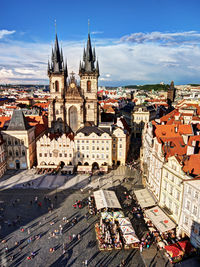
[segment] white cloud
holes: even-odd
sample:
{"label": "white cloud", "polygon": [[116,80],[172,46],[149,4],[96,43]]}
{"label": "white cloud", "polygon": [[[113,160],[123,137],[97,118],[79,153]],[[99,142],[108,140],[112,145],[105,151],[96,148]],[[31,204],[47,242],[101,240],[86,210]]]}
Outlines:
{"label": "white cloud", "polygon": [[8,35],[14,34],[16,31],[15,30],[11,31],[3,29],[4,30],[0,30],[0,39],[1,39]]}
{"label": "white cloud", "polygon": [[165,32],[167,33],[157,32],[145,33],[141,32],[137,33],[133,33],[129,35],[124,36],[119,40],[122,42],[142,43],[149,42],[158,42],[162,43],[166,45],[177,44],[184,44],[188,43],[190,44],[199,43],[200,41],[200,33],[199,33],[195,31],[188,31],[184,32]]}
{"label": "white cloud", "polygon": [[[193,44],[195,36],[200,39],[200,33],[194,32],[185,32],[183,33],[152,33],[148,36],[137,37],[144,41],[133,41],[127,40],[124,36],[121,40],[101,39],[96,39],[96,53],[98,57],[100,68],[100,84],[106,84],[143,83],[159,83],[160,81],[169,82],[175,79],[175,83],[190,82],[199,82],[199,75],[200,69],[199,65],[200,59],[200,40],[198,44]],[[18,83],[26,82],[41,83],[48,83],[47,70],[47,62],[51,57],[51,44],[39,43],[29,43],[13,41],[5,43],[5,42],[0,43],[0,84],[5,82]],[[64,54],[64,58],[67,58],[69,74],[72,70],[78,74],[79,62],[82,57],[83,49],[85,40],[71,42],[63,41],[62,44]],[[170,40],[170,45],[163,45],[163,41],[159,41],[162,40]],[[185,42],[179,40],[180,36],[186,38]],[[177,37],[179,42],[174,42]],[[149,42],[144,40],[155,40]],[[141,36],[140,32],[137,36]]]}

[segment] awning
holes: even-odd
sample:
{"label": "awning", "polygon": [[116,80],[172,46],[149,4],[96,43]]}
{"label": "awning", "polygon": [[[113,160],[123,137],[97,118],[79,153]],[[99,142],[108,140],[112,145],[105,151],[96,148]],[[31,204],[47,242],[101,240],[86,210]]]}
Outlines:
{"label": "awning", "polygon": [[134,192],[139,203],[141,207],[141,208],[145,208],[150,207],[156,205],[156,203],[149,191],[145,188],[145,189],[138,190],[134,191]]}
{"label": "awning", "polygon": [[61,171],[73,171],[74,170],[74,166],[72,165],[68,165],[70,166],[64,166]]}
{"label": "awning", "polygon": [[86,165],[81,166],[83,165],[80,166],[80,164],[77,169],[78,172],[91,172],[92,170],[92,166]]}
{"label": "awning", "polygon": [[49,169],[53,169],[54,167],[54,169],[58,167],[58,165],[41,165],[37,166],[38,170],[40,167],[41,169],[44,168]]}
{"label": "awning", "polygon": [[175,228],[176,226],[176,224],[160,209],[157,205],[156,207],[149,209],[148,209],[144,211],[147,217],[151,220],[154,225],[158,230],[161,233],[168,231]]}
{"label": "awning", "polygon": [[140,241],[135,234],[131,233],[133,234],[127,234],[123,235],[123,237],[125,241],[125,242],[127,245],[136,243],[140,242]]}
{"label": "awning", "polygon": [[99,210],[105,208],[114,208],[121,209],[121,206],[114,191],[103,190],[99,190],[94,192],[94,196],[96,204],[97,210]]}
{"label": "awning", "polygon": [[120,226],[123,225],[131,225],[130,219],[127,217],[125,218],[118,218],[118,221]]}

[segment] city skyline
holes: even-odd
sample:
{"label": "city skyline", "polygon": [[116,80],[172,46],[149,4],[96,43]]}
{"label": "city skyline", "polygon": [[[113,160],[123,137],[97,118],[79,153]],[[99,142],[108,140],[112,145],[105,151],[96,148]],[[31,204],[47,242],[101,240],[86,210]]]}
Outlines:
{"label": "city skyline", "polygon": [[90,32],[93,46],[95,45],[100,67],[100,74],[99,85],[114,85],[156,83],[164,82],[168,83],[173,79],[176,84],[199,83],[200,39],[200,23],[198,19],[199,1],[168,1],[164,3],[154,0],[141,3],[127,0],[124,6],[121,1],[115,1],[115,5],[111,2],[102,1],[99,7],[91,1],[84,3],[76,0],[76,6],[71,2],[61,1],[57,5],[52,1],[31,1],[27,4],[24,0],[17,3],[10,1],[3,2],[3,12],[0,25],[0,83],[25,83],[48,84],[47,69],[47,63],[51,53],[51,48],[55,38],[55,18],[58,37],[60,44],[63,48],[64,56],[67,60],[69,72],[73,71],[78,74],[79,62],[82,57],[83,48],[87,41],[88,25],[88,19],[90,19]]}

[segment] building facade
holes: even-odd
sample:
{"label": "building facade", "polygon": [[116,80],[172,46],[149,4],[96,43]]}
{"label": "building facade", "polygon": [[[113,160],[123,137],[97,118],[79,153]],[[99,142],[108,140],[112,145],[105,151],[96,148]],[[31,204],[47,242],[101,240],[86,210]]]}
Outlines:
{"label": "building facade", "polygon": [[3,138],[6,144],[7,166],[8,169],[30,169],[35,164],[36,160],[35,137],[35,127],[33,127],[29,126],[26,120],[22,111],[20,110],[14,110],[13,115],[11,119],[8,127],[6,131],[2,131]]}
{"label": "building facade", "polygon": [[49,126],[52,132],[66,132],[73,131],[74,133],[87,122],[97,126],[99,121],[99,108],[97,100],[99,69],[98,60],[96,63],[96,58],[95,49],[92,50],[90,35],[88,34],[87,46],[86,51],[84,48],[83,57],[83,62],[80,62],[79,72],[80,80],[80,87],[77,83],[73,71],[68,81],[67,80],[68,76],[67,63],[64,63],[63,54],[59,47],[57,35],[56,36],[55,44],[52,53],[51,63],[48,63],[48,74],[50,82],[50,94],[49,117]]}
{"label": "building facade", "polygon": [[6,159],[5,144],[5,143],[2,136],[0,136],[0,178],[2,177],[5,172],[7,168]]}

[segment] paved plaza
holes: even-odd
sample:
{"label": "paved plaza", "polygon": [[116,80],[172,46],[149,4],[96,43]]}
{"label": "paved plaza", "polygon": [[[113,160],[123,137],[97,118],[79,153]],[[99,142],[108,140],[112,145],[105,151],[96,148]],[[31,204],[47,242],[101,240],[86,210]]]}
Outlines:
{"label": "paved plaza", "polygon": [[[98,215],[94,216],[88,214],[88,208],[86,202],[89,195],[95,186],[99,187],[114,189],[122,206],[126,216],[129,216],[139,238],[140,238],[146,233],[147,229],[142,219],[136,219],[130,211],[130,207],[127,207],[125,198],[123,194],[124,190],[130,192],[138,180],[132,178],[132,182],[123,179],[132,176],[122,170],[108,174],[100,178],[95,176],[90,184],[88,180],[88,176],[84,175],[67,177],[62,175],[62,184],[58,174],[55,182],[51,177],[51,183],[48,176],[41,178],[41,176],[37,177],[30,171],[16,173],[13,177],[9,178],[10,173],[6,174],[1,183],[0,202],[1,229],[0,258],[0,267],[7,266],[13,267],[22,266],[40,267],[57,266],[75,266],[79,267],[84,266],[83,262],[87,260],[88,266],[95,267],[119,266],[122,259],[125,260],[125,266],[163,266],[167,267],[171,266],[162,253],[157,251],[153,244],[150,249],[144,249],[142,253],[137,249],[113,251],[109,252],[100,252],[98,248],[95,234],[94,225],[99,219]],[[83,208],[74,208],[73,205],[77,200],[83,200]],[[34,178],[34,183],[23,187],[23,183],[29,183],[32,178]],[[29,260],[27,258],[32,252],[35,256]],[[79,179],[79,184],[74,187],[75,180]],[[49,248],[56,248],[53,253],[49,252]],[[72,224],[73,218],[77,218],[77,223]],[[63,217],[67,218],[69,222],[63,221]],[[59,232],[55,236],[51,234],[56,231]],[[65,246],[65,254],[62,253]],[[64,188],[69,181],[68,187]],[[41,181],[36,184],[37,179]],[[77,238],[80,233],[80,240]],[[36,196],[37,204],[35,201]]]}

